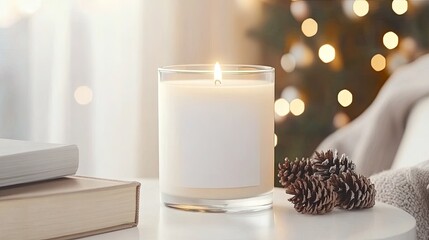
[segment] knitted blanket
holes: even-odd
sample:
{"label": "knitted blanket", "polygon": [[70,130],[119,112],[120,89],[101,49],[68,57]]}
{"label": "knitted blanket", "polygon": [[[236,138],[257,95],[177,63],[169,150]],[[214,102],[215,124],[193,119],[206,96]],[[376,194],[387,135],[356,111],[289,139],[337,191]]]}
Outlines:
{"label": "knitted blanket", "polygon": [[429,160],[414,167],[385,171],[372,176],[370,179],[375,185],[377,191],[376,200],[398,207],[412,215],[416,220],[417,238],[423,240],[429,239],[429,168]]}
{"label": "knitted blanket", "polygon": [[400,68],[388,79],[371,105],[357,118],[349,124],[330,135],[320,144],[317,150],[336,149],[341,153],[345,153],[356,163],[357,171],[361,174],[368,176],[390,168],[392,164],[405,129],[408,114],[415,103],[422,98],[429,95],[429,55],[425,55],[412,63]]}

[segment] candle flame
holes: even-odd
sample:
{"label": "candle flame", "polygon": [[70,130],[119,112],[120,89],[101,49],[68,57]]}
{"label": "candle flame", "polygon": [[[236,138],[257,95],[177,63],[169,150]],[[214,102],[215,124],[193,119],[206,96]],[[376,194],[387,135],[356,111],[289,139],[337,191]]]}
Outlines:
{"label": "candle flame", "polygon": [[217,61],[214,68],[214,79],[215,85],[218,85],[222,83],[222,74],[221,70],[220,65]]}

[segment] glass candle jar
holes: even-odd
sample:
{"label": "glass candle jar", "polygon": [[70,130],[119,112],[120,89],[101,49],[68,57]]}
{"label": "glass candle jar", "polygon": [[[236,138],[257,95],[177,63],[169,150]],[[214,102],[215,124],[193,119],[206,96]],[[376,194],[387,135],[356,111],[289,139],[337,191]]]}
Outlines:
{"label": "glass candle jar", "polygon": [[245,65],[178,65],[159,68],[158,102],[159,122],[159,170],[161,201],[167,206],[191,211],[224,212],[254,211],[271,208],[274,177],[274,68],[265,66]]}

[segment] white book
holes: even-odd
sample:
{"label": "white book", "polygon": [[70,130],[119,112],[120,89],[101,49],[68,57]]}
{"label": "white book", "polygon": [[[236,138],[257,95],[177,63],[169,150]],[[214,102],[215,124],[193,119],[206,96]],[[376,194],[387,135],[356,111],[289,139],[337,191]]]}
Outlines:
{"label": "white book", "polygon": [[79,153],[76,145],[57,144],[5,139],[0,139],[0,187],[43,180],[56,178],[69,175],[74,175],[77,171],[79,160]]}

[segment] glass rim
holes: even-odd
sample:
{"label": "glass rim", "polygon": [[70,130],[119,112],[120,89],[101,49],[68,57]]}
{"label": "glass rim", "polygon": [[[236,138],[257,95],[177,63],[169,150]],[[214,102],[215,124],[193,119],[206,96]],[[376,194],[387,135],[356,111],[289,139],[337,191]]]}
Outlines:
{"label": "glass rim", "polygon": [[[183,64],[179,65],[171,65],[160,67],[158,68],[158,72],[163,73],[199,73],[203,74],[210,73],[214,73],[214,68],[215,64]],[[261,65],[241,64],[222,64],[220,65],[222,73],[243,74],[269,73],[275,70],[273,67]]]}

